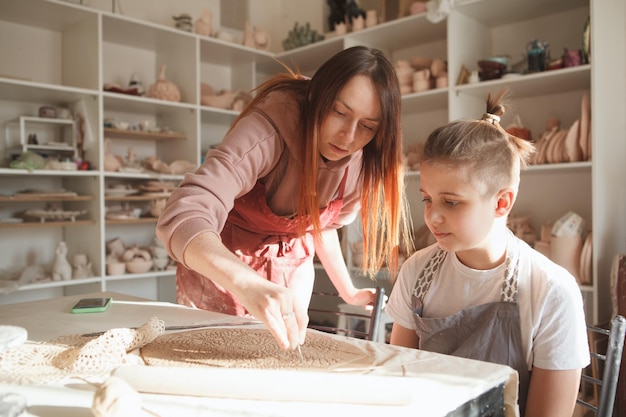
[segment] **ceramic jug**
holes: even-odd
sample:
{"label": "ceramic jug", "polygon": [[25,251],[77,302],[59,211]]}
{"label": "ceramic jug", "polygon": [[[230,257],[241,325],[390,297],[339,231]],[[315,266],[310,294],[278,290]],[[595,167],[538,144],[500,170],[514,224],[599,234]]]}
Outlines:
{"label": "ceramic jug", "polygon": [[544,71],[546,66],[546,62],[548,57],[548,49],[549,43],[541,41],[535,39],[527,43],[527,49],[528,71],[530,73]]}

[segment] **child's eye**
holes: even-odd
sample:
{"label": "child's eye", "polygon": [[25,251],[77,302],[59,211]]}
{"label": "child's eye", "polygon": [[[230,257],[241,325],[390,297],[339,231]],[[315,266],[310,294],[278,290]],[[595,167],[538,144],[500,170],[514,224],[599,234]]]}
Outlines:
{"label": "child's eye", "polygon": [[430,203],[431,201],[431,199],[427,197],[423,197],[422,200],[423,203]]}
{"label": "child's eye", "polygon": [[448,200],[447,201],[446,199],[445,204],[449,206],[454,207],[459,204],[457,203],[459,202]]}

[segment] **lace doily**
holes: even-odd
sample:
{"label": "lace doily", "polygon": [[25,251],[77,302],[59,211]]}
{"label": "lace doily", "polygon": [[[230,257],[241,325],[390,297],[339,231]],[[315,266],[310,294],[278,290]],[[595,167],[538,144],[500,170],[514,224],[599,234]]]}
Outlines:
{"label": "lace doily", "polygon": [[30,342],[0,352],[0,382],[19,384],[34,384],[58,382],[70,378],[80,378],[93,382],[101,382],[107,379],[111,372],[120,365],[128,363],[129,358],[128,353],[145,345],[164,333],[165,329],[164,321],[153,318],[137,329],[122,328],[112,329],[97,337],[83,337],[79,335],[64,336],[48,342]]}
{"label": "lace doily", "polygon": [[295,350],[281,350],[268,329],[232,328],[213,328],[162,335],[139,350],[147,365],[160,366],[184,366],[227,367],[269,369],[334,369],[347,366],[370,366],[372,362],[371,355],[363,349],[320,332],[308,330],[305,343],[301,347],[303,361]]}

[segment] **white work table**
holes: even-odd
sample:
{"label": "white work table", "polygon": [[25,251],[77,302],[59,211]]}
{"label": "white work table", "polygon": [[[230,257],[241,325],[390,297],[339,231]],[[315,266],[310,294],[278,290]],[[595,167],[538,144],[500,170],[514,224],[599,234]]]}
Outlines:
{"label": "white work table", "polygon": [[[333,416],[337,415],[354,416],[480,416],[479,409],[507,404],[506,410],[489,415],[510,417],[517,415],[517,373],[509,367],[361,340],[328,335],[346,340],[372,354],[372,366],[352,372],[277,371],[260,369],[168,368],[164,376],[174,382],[178,378],[198,378],[208,384],[241,386],[241,390],[232,398],[208,396],[141,393],[143,406],[161,416]],[[117,328],[140,326],[153,317],[163,320],[166,326],[231,321],[239,322],[240,318],[193,309],[174,304],[146,300],[115,293],[98,293],[0,306],[0,324],[20,326],[28,330],[28,343],[49,341],[61,336],[87,333]],[[57,417],[90,417],[95,388],[78,380],[32,385],[21,385],[5,382],[0,374],[0,394],[9,392],[24,396],[29,406],[26,416]],[[110,295],[114,301],[105,313],[71,314],[70,309],[81,298]],[[316,385],[315,391],[332,391],[335,399],[338,392],[345,392],[350,401],[326,401],[318,396],[307,398],[311,383]],[[405,404],[372,404],[372,397],[383,397],[389,393],[389,398],[398,396],[410,399]],[[267,387],[297,393],[284,399],[263,396]],[[152,367],[141,364],[135,366],[145,370]]]}

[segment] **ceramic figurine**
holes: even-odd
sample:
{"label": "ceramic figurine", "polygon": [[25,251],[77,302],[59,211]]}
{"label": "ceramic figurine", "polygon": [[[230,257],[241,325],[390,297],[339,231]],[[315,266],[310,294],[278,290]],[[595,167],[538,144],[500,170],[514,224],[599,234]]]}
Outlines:
{"label": "ceramic figurine", "polygon": [[159,79],[153,84],[151,86],[149,90],[148,96],[153,98],[170,101],[177,102],[181,100],[181,96],[180,91],[176,85],[165,77],[165,72],[166,66],[162,65],[160,69]]}
{"label": "ceramic figurine", "polygon": [[52,277],[53,281],[70,280],[72,277],[72,267],[67,259],[67,247],[65,242],[61,241],[57,244],[56,251],[56,257],[52,267]]}
{"label": "ceramic figurine", "polygon": [[208,9],[203,9],[201,17],[196,20],[194,26],[195,33],[206,36],[212,36],[212,12]]}
{"label": "ceramic figurine", "polygon": [[137,74],[133,73],[130,80],[128,87],[130,89],[134,89],[136,90],[138,95],[143,95],[145,91],[143,86]]}
{"label": "ceramic figurine", "polygon": [[245,46],[253,48],[255,47],[255,45],[253,29],[249,21],[246,21],[245,23],[243,39],[242,44]]}
{"label": "ceramic figurine", "polygon": [[73,258],[73,271],[72,278],[75,279],[87,278],[93,276],[92,265],[88,260],[87,255],[83,254],[76,254]]}
{"label": "ceramic figurine", "polygon": [[352,29],[353,31],[357,31],[362,30],[365,26],[365,19],[363,16],[359,15],[357,16],[352,18]]}
{"label": "ceramic figurine", "polygon": [[173,16],[172,18],[175,22],[175,27],[178,29],[188,32],[192,32],[192,19],[190,15],[186,13],[181,13],[181,14],[177,16]]}
{"label": "ceramic figurine", "polygon": [[345,23],[343,22],[339,22],[334,25],[336,35],[342,35],[346,33],[347,32],[347,28]]}
{"label": "ceramic figurine", "polygon": [[270,40],[269,33],[263,29],[259,29],[255,27],[253,36],[254,38],[254,44],[255,48],[261,50],[265,50],[265,51],[269,50],[270,44]]}

